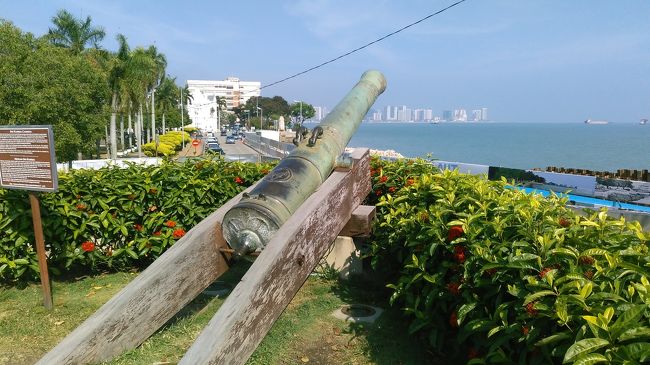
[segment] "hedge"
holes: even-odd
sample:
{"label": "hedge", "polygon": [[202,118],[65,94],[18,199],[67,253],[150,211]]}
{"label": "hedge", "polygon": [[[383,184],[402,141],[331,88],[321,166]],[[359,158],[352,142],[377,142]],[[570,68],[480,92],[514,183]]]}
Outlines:
{"label": "hedge", "polygon": [[[641,363],[650,361],[650,258],[648,254],[650,234],[642,231],[638,222],[610,219],[605,211],[588,211],[581,216],[566,207],[567,199],[556,197],[548,199],[513,189],[506,181],[492,182],[483,177],[463,175],[454,171],[430,172],[405,178],[405,162],[389,162],[373,159],[371,169],[378,209],[371,255],[374,267],[385,275],[392,294],[390,301],[401,308],[411,323],[410,331],[451,363],[486,364]],[[391,192],[386,192],[386,183],[393,183]]]}
{"label": "hedge", "polygon": [[[90,274],[133,267],[145,267],[193,226],[224,203],[269,171],[271,165],[229,162],[216,158],[191,160],[184,163],[166,162],[159,166],[147,166],[132,164],[127,168],[108,167],[97,170],[75,170],[59,176],[59,192],[41,194],[41,208],[49,267],[54,276],[86,273]],[[28,197],[25,191],[0,189],[0,282],[7,284],[38,279],[38,266],[33,244],[33,231]]]}

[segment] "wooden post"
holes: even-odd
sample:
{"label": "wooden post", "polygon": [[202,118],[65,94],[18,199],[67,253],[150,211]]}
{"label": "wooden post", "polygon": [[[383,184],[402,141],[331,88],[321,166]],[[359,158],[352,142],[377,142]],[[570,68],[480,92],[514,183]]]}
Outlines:
{"label": "wooden post", "polygon": [[335,171],[319,189],[309,197],[277,232],[217,312],[178,364],[226,364],[231,365],[244,364],[324,255],[338,234],[348,221],[356,207],[361,203],[370,190],[369,159],[367,149],[357,149],[352,155],[354,163],[350,172]]}
{"label": "wooden post", "polygon": [[34,192],[29,192],[29,196],[32,213],[32,217],[34,230],[37,255],[43,294],[43,301],[46,309],[51,310],[53,306],[52,295],[50,285],[47,263],[47,260],[45,252],[45,246],[42,226],[39,201],[38,198]]}
{"label": "wooden post", "polygon": [[98,363],[109,360],[125,351],[135,348],[150,336],[229,268],[227,261],[220,249],[228,247],[221,232],[221,222],[225,213],[238,198],[231,200],[195,226],[138,276],[67,336],[55,347],[36,363],[40,365],[61,364],[79,364]]}

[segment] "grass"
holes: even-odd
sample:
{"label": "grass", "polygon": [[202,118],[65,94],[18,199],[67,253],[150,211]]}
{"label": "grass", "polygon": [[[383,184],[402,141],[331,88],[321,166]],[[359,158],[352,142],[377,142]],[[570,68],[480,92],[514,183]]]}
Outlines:
{"label": "grass", "polygon": [[[388,307],[381,294],[382,289],[361,281],[342,282],[316,277],[310,277],[272,328],[247,363],[251,365],[309,364],[432,364],[431,357],[416,340],[408,336],[407,328],[397,311]],[[0,364],[30,364],[36,361],[71,331],[135,277],[136,273],[117,273],[77,279],[73,281],[53,283],[54,310],[49,312],[43,308],[40,286],[34,285],[23,288],[0,288]],[[216,298],[201,294],[139,347],[123,354],[106,364],[174,364],[180,359],[223,302],[223,298]],[[344,303],[361,303],[379,306],[387,310],[374,325],[359,325],[341,321],[329,315]],[[240,263],[220,278],[226,282],[236,283],[248,267]]]}

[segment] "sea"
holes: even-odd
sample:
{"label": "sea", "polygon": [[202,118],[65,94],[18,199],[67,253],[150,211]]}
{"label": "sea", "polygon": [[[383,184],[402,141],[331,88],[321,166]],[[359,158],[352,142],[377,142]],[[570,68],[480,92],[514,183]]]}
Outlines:
{"label": "sea", "polygon": [[589,125],[582,123],[514,123],[486,122],[464,123],[406,123],[364,122],[353,136],[348,146],[353,147],[366,147],[382,150],[393,150],[407,157],[428,157],[439,160],[526,169],[551,166],[594,170],[599,171],[615,171],[619,169],[650,169],[650,125],[615,123],[603,125]]}

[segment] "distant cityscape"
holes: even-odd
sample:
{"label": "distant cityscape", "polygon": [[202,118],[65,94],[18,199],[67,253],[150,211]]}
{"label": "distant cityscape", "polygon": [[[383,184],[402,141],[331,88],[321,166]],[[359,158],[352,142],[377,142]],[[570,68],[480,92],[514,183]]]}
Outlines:
{"label": "distant cityscape", "polygon": [[[371,109],[365,116],[364,121],[371,122],[466,122],[472,122],[489,121],[488,108],[466,109],[462,108],[450,110],[443,110],[440,115],[435,115],[433,109],[422,108],[414,109],[405,105],[397,106],[389,105],[381,109]],[[327,107],[319,106],[314,106],[315,114],[313,119],[317,121],[321,120],[327,115],[329,111]]]}

